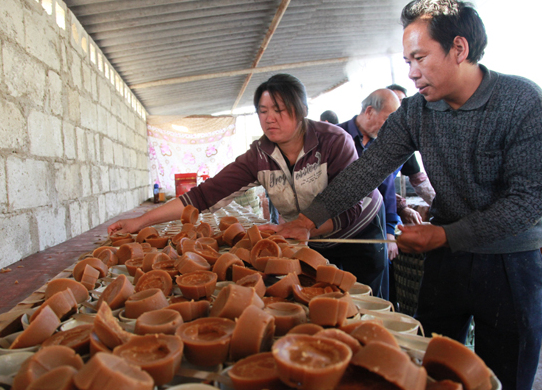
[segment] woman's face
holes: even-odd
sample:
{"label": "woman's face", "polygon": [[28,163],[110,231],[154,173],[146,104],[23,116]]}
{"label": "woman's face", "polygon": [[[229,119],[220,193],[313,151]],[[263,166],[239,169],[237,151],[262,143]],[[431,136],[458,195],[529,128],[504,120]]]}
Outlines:
{"label": "woman's face", "polygon": [[280,96],[277,96],[277,100],[278,108],[269,92],[265,91],[260,98],[259,105],[258,114],[262,130],[269,140],[280,145],[288,142],[295,138],[298,134],[298,130],[300,123],[295,117],[290,116]]}

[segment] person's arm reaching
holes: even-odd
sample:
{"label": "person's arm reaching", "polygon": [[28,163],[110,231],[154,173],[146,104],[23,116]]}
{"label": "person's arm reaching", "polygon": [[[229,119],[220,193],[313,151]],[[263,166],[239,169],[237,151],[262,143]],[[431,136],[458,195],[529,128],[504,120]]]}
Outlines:
{"label": "person's arm reaching", "polygon": [[[308,237],[308,230],[321,226],[324,222],[356,204],[381,183],[384,179],[398,168],[416,149],[407,131],[400,130],[404,127],[402,118],[396,118],[397,131],[387,127],[387,123],[379,132],[379,136],[363,155],[357,160],[352,163],[330,182],[326,189],[313,200],[310,206],[302,210],[298,219],[279,226],[278,232],[285,237],[299,239],[304,231],[304,237]],[[395,113],[391,114],[386,123],[399,114],[402,109],[400,108]],[[385,160],[381,156],[386,156]]]}
{"label": "person's arm reaching", "polygon": [[108,234],[111,235],[115,233],[135,233],[145,227],[161,223],[179,219],[181,218],[184,208],[185,207],[179,198],[175,198],[161,206],[151,210],[139,217],[120,220],[112,224],[108,228]]}
{"label": "person's arm reaching", "polygon": [[[265,229],[272,228],[277,234],[281,235],[286,238],[290,238],[301,241],[305,241],[309,239],[311,235],[311,230],[316,228],[315,224],[309,219],[302,214],[299,214],[298,218],[293,221],[278,225],[263,225],[258,227],[263,230]],[[321,225],[322,227],[325,223]]]}
{"label": "person's arm reaching", "polygon": [[417,160],[416,156],[414,153],[405,163],[401,169],[401,174],[406,177],[408,177],[411,185],[418,196],[420,196],[430,207],[435,194],[435,192],[425,172],[422,172]]}
{"label": "person's arm reaching", "polygon": [[421,197],[430,207],[435,196],[435,192],[427,176],[424,172],[419,172],[419,173],[409,176],[409,179],[412,186],[417,195]]}

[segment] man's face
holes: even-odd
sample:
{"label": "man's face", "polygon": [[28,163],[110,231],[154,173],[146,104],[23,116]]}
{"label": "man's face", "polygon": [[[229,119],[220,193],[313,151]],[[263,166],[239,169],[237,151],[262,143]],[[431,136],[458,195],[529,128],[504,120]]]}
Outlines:
{"label": "man's face", "polygon": [[424,96],[427,101],[437,101],[443,99],[446,101],[454,94],[458,84],[455,80],[458,68],[458,64],[455,60],[455,50],[453,46],[449,53],[445,53],[440,44],[435,40],[431,38],[428,29],[428,25],[426,21],[418,20],[407,27],[404,31],[403,38],[404,58],[410,68],[409,73],[409,78],[413,80],[420,93]]}
{"label": "man's face", "polygon": [[364,127],[364,131],[365,135],[372,139],[375,139],[380,129],[390,114],[397,110],[399,106],[399,99],[394,99],[387,102],[384,106],[380,112],[378,112],[371,106],[368,107],[365,113],[367,117]]}

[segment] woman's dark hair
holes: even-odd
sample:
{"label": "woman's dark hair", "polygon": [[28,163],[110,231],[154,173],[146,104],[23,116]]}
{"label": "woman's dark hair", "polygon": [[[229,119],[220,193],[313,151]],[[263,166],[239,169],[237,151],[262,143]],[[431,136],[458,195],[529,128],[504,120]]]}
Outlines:
{"label": "woman's dark hair", "polygon": [[469,47],[469,53],[467,59],[470,63],[476,64],[483,56],[485,48],[487,45],[487,36],[483,22],[477,12],[470,3],[453,0],[413,0],[403,8],[401,16],[401,22],[404,28],[420,18],[427,19],[429,32],[432,38],[438,42],[447,54],[453,45],[453,40],[458,36],[464,37],[468,41]]}
{"label": "woman's dark hair", "polygon": [[258,112],[260,98],[265,91],[268,91],[277,107],[278,105],[277,100],[277,96],[280,96],[285,106],[287,111],[290,115],[300,121],[307,116],[308,112],[307,94],[304,86],[300,80],[293,76],[288,74],[276,74],[268,79],[267,81],[259,85],[254,94],[254,106]]}

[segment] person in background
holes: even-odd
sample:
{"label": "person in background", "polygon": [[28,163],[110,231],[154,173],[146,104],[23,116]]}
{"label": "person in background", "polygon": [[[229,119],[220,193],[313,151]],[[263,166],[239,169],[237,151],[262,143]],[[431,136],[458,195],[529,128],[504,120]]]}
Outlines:
{"label": "person in background", "polygon": [[[235,197],[255,186],[262,185],[266,190],[270,199],[284,220],[291,221],[344,169],[358,157],[352,138],[335,125],[307,119],[308,107],[305,86],[295,77],[287,74],[276,74],[259,86],[254,95],[254,103],[264,135],[252,144],[248,150],[214,176],[177,198],[136,218],[120,220],[108,227],[108,233],[134,233],[147,226],[179,219],[186,205],[192,205],[201,211],[216,211],[230,203]],[[370,191],[367,197],[357,202],[343,212],[311,231],[311,237],[336,238],[357,238],[384,239],[382,196],[378,191]],[[311,243],[311,247],[319,252],[331,262],[354,274],[360,282],[371,286],[375,295],[382,296],[382,280],[386,264],[384,243],[363,245],[327,243]]]}
{"label": "person in background", "polygon": [[[370,94],[362,102],[361,114],[355,116],[350,120],[338,125],[351,135],[354,140],[359,157],[367,150],[376,137],[380,128],[383,124],[389,115],[399,107],[399,101],[397,96],[391,91],[387,89],[378,89]],[[395,229],[399,219],[397,211],[396,189],[394,183],[395,177],[392,173],[377,187],[383,198],[385,208],[386,228],[386,239],[395,241]],[[383,290],[389,292],[384,298],[393,303],[396,308],[398,308],[395,287],[392,260],[397,257],[399,251],[396,242],[391,242],[386,244],[387,250],[387,267],[382,281],[385,286]]]}
{"label": "person in background", "polygon": [[[395,172],[395,177],[400,171],[403,176],[408,177],[411,184],[418,197],[419,195],[430,207],[435,194],[434,190],[426,174],[422,172],[415,155],[413,154],[405,163],[402,167]],[[417,211],[407,206],[405,198],[397,194],[397,213],[400,217],[403,224],[422,224],[422,217]],[[397,84],[391,84],[385,88],[392,90],[397,96],[401,102],[407,95],[407,89]]]}
{"label": "person in background", "polygon": [[320,116],[320,121],[327,122],[333,124],[338,124],[339,122],[337,114],[334,111],[330,110],[325,110]]}
{"label": "person in background", "polygon": [[[396,95],[391,91],[387,89],[379,89],[374,91],[362,101],[362,108],[360,113],[348,121],[337,125],[351,135],[354,141],[359,157],[365,152],[376,138],[380,128],[384,123],[388,116],[398,108],[400,103]],[[384,202],[386,213],[386,235],[388,240],[395,240],[395,228],[400,219],[397,214],[396,201],[396,191],[394,183],[395,176],[390,175],[377,187],[382,195]],[[396,243],[388,243],[387,247],[388,257],[391,260],[395,258],[399,252]]]}
{"label": "person in background", "polygon": [[407,95],[407,89],[397,84],[392,84],[386,87],[386,88],[392,91],[396,94],[400,101],[401,102]]}
{"label": "person in background", "polygon": [[436,194],[431,206],[431,224],[400,226],[399,247],[404,252],[426,252],[416,317],[420,320],[427,334],[437,333],[465,342],[471,318],[475,321],[475,351],[493,371],[505,389],[530,390],[538,367],[542,337],[542,200],[542,89],[525,78],[493,72],[479,63],[488,42],[483,21],[470,4],[454,0],[415,0],[406,5],[402,12],[404,58],[409,66],[409,75],[420,92],[403,100],[401,107],[389,117],[371,148],[339,175],[294,221],[279,226],[277,232],[286,237],[306,238],[308,229],[314,228],[356,202],[402,164],[415,151],[419,151]]}

